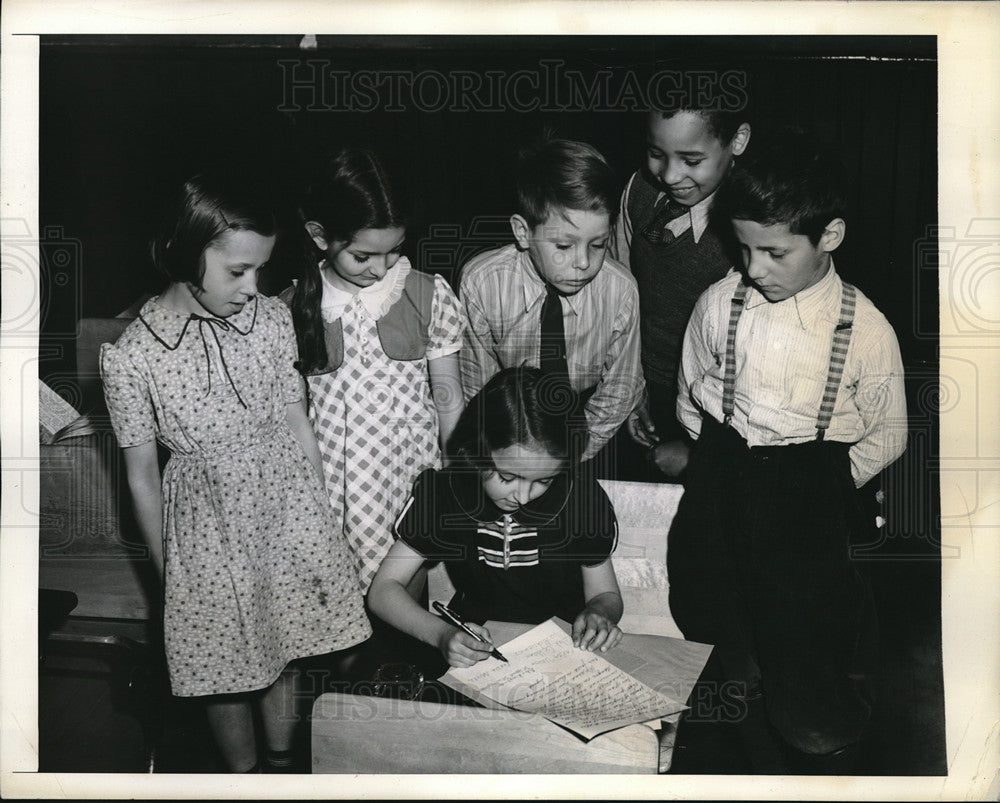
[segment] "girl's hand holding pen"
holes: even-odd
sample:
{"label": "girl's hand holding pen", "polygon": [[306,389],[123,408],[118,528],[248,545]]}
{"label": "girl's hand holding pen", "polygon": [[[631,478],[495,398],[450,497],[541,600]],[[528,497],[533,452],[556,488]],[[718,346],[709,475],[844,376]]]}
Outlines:
{"label": "girl's hand holding pen", "polygon": [[[487,657],[492,656],[506,663],[506,659],[493,645],[489,631],[484,627],[477,624],[465,622],[460,615],[438,601],[433,601],[433,607],[441,616],[460,631],[456,633],[444,633],[439,643],[439,647],[451,665],[465,667],[471,666]],[[456,663],[457,659],[466,663]]]}
{"label": "girl's hand holding pen", "polygon": [[480,641],[467,633],[448,623],[446,632],[443,633],[438,645],[442,654],[451,666],[466,668],[490,657],[493,646],[489,632],[486,628],[476,624],[467,624],[468,627],[482,637],[486,641]]}

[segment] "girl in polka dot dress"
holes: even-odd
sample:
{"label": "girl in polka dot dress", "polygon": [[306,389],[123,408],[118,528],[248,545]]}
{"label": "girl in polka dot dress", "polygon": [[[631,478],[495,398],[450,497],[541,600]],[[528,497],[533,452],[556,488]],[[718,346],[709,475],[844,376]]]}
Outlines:
{"label": "girl in polka dot dress", "polygon": [[[297,359],[294,332],[287,308],[276,300],[257,296],[256,283],[275,242],[275,221],[267,207],[232,179],[203,175],[186,182],[164,233],[154,246],[154,258],[171,281],[165,292],[147,302],[116,344],[103,346],[101,368],[111,420],[122,448],[138,524],[164,577],[164,635],[170,681],[174,695],[205,697],[209,725],[232,772],[259,769],[252,705],[260,706],[269,766],[288,764],[296,722],[296,675],[292,660],[351,647],[370,636],[357,576],[323,489],[320,456],[306,412],[302,382],[293,365]],[[157,440],[172,453],[161,478],[157,457]]]}
{"label": "girl in polka dot dress", "polygon": [[407,225],[400,197],[377,158],[370,151],[346,149],[324,159],[303,204],[304,227],[314,249],[298,283],[280,296],[290,304],[298,340],[301,370],[309,383],[309,412],[323,458],[327,490],[353,552],[363,589],[367,587],[392,543],[391,526],[410,493],[414,479],[425,469],[440,466],[441,445],[452,431],[462,407],[458,357],[464,331],[464,316],[457,298],[442,277],[418,272],[401,253]]}

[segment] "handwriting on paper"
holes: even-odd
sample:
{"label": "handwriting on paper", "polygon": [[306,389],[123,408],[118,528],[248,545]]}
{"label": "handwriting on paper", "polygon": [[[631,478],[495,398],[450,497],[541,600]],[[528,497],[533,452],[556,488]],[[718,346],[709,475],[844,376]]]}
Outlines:
{"label": "handwriting on paper", "polygon": [[451,668],[447,674],[494,700],[515,709],[539,714],[589,739],[603,732],[637,722],[644,722],[680,712],[684,705],[656,691],[608,662],[598,654],[575,648],[569,636],[551,620],[504,644],[503,651],[509,663],[487,660],[466,669]]}

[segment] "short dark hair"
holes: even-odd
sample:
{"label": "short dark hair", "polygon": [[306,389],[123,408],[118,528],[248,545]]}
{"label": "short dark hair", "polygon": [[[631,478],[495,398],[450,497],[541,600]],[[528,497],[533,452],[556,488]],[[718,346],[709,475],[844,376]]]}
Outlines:
{"label": "short dark hair", "polygon": [[745,114],[729,111],[692,108],[678,108],[669,110],[652,110],[650,114],[653,119],[669,119],[681,112],[687,112],[697,115],[703,119],[714,137],[723,145],[729,145],[733,140],[740,126],[748,120]]}
{"label": "short dark hair", "polygon": [[573,433],[566,405],[566,386],[535,367],[522,366],[501,370],[471,399],[459,419],[447,445],[447,452],[455,465],[482,470],[494,470],[492,452],[518,444],[538,445],[548,454],[564,461],[565,467],[575,463],[586,444],[586,438]]}
{"label": "short dark hair", "polygon": [[674,70],[669,73],[680,80],[676,91],[658,94],[650,111],[650,119],[669,119],[681,112],[696,114],[704,120],[713,136],[725,146],[730,144],[742,124],[751,122],[749,75],[746,70],[733,65],[715,64],[709,65],[687,61],[683,67]]}
{"label": "short dark hair", "polygon": [[530,226],[534,227],[546,221],[553,209],[567,209],[608,213],[612,224],[617,216],[619,191],[616,175],[603,156],[591,145],[581,142],[563,139],[545,139],[521,153],[516,184],[518,213],[522,215]]}
{"label": "short dark hair", "polygon": [[151,244],[153,264],[172,282],[188,282],[200,288],[203,278],[203,253],[208,246],[227,231],[252,231],[264,236],[273,236],[277,230],[277,222],[270,205],[256,185],[236,172],[234,167],[212,172],[200,173],[185,182],[170,204],[162,220],[160,231]]}
{"label": "short dark hair", "polygon": [[832,151],[801,131],[786,131],[774,135],[764,142],[757,140],[751,155],[742,157],[719,189],[715,204],[718,214],[731,220],[749,220],[765,226],[786,224],[792,234],[805,234],[815,246],[831,220],[845,217],[846,208],[845,171],[841,162]]}

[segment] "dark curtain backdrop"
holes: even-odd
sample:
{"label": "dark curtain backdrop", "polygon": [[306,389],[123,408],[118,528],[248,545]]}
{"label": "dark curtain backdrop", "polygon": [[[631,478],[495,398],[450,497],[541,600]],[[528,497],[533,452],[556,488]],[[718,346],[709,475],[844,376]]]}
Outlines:
{"label": "dark curtain backdrop", "polygon": [[[289,229],[295,231],[294,199],[316,148],[342,142],[370,143],[400,173],[413,199],[406,251],[421,266],[454,280],[461,262],[475,251],[507,241],[516,150],[547,127],[564,136],[587,140],[604,152],[623,182],[642,160],[643,113],[631,110],[624,84],[643,86],[658,72],[688,69],[747,75],[752,122],[757,133],[785,124],[800,124],[840,149],[852,186],[848,239],[836,257],[839,272],[867,293],[895,326],[906,363],[926,365],[936,358],[937,291],[935,266],[918,264],[914,257],[936,220],[936,47],[931,37],[320,37],[316,50],[299,50],[299,37],[43,37],[40,60],[40,220],[44,233],[42,376],[72,373],[77,319],[115,315],[160,285],[146,254],[164,196],[189,173],[219,158],[240,157],[270,185]],[[430,70],[448,77],[499,74],[508,98],[468,91],[437,111],[439,82],[425,80],[423,101],[404,88],[393,95],[387,82],[376,95],[343,91],[344,76],[370,70],[373,77]],[[560,70],[576,77],[578,91],[512,89],[518,70],[545,80]],[[292,237],[286,237],[267,279],[267,292],[279,291],[294,275]],[[348,100],[375,108],[350,111]]]}

